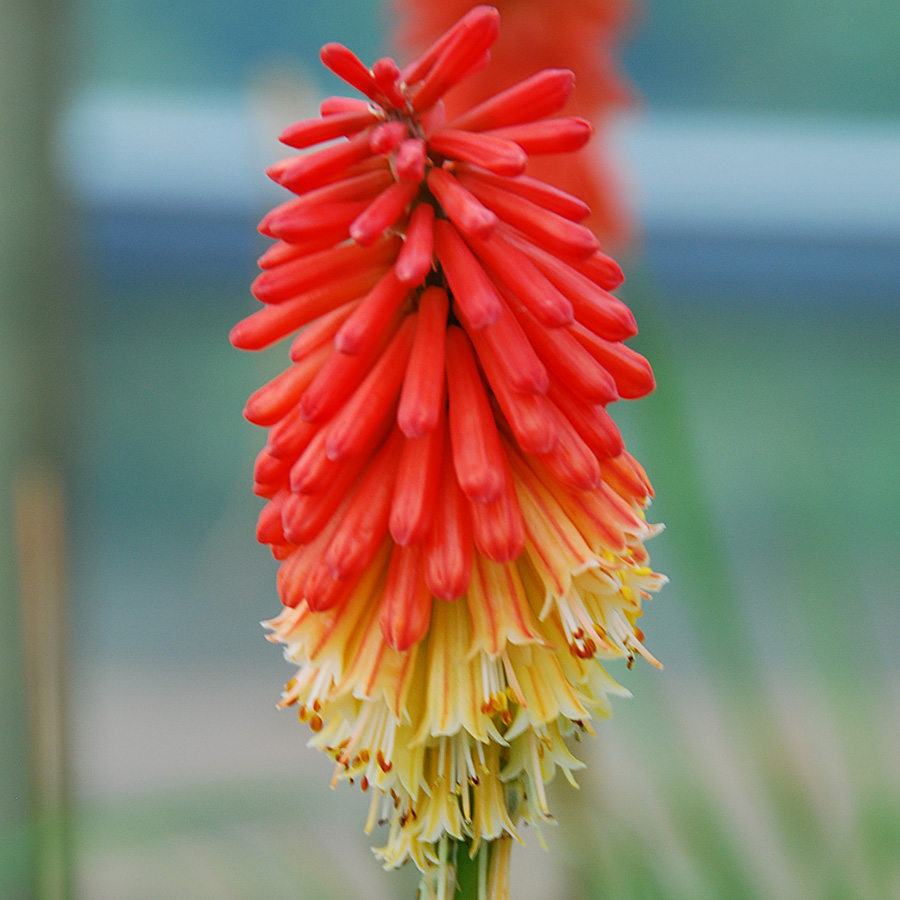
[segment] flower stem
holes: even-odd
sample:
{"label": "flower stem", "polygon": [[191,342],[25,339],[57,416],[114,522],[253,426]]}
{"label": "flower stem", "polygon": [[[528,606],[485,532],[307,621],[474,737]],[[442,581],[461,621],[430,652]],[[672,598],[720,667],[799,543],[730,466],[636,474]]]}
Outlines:
{"label": "flower stem", "polygon": [[462,841],[456,843],[456,866],[457,892],[455,900],[486,900],[486,875],[489,844],[483,842],[475,857],[471,859],[469,842]]}

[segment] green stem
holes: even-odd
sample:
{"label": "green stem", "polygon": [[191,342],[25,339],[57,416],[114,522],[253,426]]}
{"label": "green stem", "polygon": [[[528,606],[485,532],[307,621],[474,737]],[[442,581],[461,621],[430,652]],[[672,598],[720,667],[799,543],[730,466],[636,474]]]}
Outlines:
{"label": "green stem", "polygon": [[455,844],[457,892],[455,900],[485,900],[485,886],[489,847],[489,843],[483,843],[475,857],[470,857],[470,846],[468,842],[458,842]]}

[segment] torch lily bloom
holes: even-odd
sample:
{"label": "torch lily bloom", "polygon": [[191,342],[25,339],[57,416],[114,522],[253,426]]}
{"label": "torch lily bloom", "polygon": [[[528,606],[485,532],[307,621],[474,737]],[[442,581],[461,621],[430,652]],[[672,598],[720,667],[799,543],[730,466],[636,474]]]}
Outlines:
{"label": "torch lily bloom", "polygon": [[606,406],[620,398],[640,398],[655,386],[648,362],[622,342],[637,332],[630,310],[612,294],[623,274],[582,221],[590,210],[579,198],[522,173],[531,155],[576,152],[593,131],[586,119],[557,115],[575,86],[570,70],[545,69],[448,120],[443,94],[485,66],[500,24],[496,8],[478,5],[404,68],[385,58],[368,68],[346,47],[329,43],[320,52],[323,63],[364,95],[365,99],[328,98],[318,118],[288,126],[280,139],[305,152],[273,165],[267,174],[295,195],[265,216],[259,229],[276,241],[263,255],[253,291],[262,306],[232,329],[234,346],[257,351],[292,335],[289,367],[249,397],[244,416],[269,431],[254,468],[254,490],[265,499],[256,534],[280,562],[277,586],[284,609],[266,625],[297,670],[281,698],[311,728],[311,742],[335,760],[334,781],[356,781],[372,796],[366,829],[386,825],[386,840],[377,853],[387,868],[411,861],[422,871],[424,896],[451,896],[457,855],[478,856],[482,886],[497,898],[507,894],[510,845],[526,822],[537,826],[551,818],[544,786],[559,769],[567,779],[581,765],[566,744],[610,712],[610,696],[626,693],[606,672],[605,662],[642,655],[655,665],[637,625],[643,601],[665,580],[649,568],[643,542],[658,530],[643,517],[652,492],[641,466],[628,454]]}

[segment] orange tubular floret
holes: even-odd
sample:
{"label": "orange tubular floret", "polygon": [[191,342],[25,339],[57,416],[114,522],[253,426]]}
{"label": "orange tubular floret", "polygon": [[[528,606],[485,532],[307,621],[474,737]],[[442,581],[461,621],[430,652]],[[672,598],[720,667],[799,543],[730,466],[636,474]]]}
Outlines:
{"label": "orange tubular floret", "polygon": [[328,117],[352,112],[361,113],[368,111],[372,112],[372,106],[368,101],[357,98],[344,97],[338,96],[334,96],[323,99],[319,106],[320,115],[324,117]]}
{"label": "orange tubular floret", "polygon": [[491,97],[457,117],[451,124],[453,128],[482,131],[533,121],[558,111],[563,107],[574,89],[575,81],[574,73],[567,69],[545,69]]}
{"label": "orange tubular floret", "polygon": [[448,299],[445,291],[437,287],[429,287],[422,294],[419,302],[418,319],[411,353],[403,383],[397,417],[399,428],[409,438],[417,438],[436,428],[444,402],[444,358],[445,334],[448,311]]}
{"label": "orange tubular floret", "polygon": [[432,168],[427,177],[428,186],[452,222],[460,231],[467,235],[483,238],[488,238],[497,226],[497,216],[483,205],[471,192],[461,185],[451,173],[443,169]]}
{"label": "orange tubular floret", "polygon": [[446,31],[441,34],[418,58],[401,70],[401,78],[406,84],[411,85],[422,80],[429,72],[451,42],[464,29],[476,18],[481,15],[482,7],[474,7]]}
{"label": "orange tubular floret", "polygon": [[371,69],[373,77],[380,91],[395,108],[405,108],[406,104],[405,98],[398,86],[400,81],[400,68],[392,58],[385,57],[376,60]]}
{"label": "orange tubular floret", "polygon": [[369,136],[365,131],[343,142],[275,164],[266,170],[269,177],[289,190],[299,194],[325,184],[334,177],[371,154],[369,143]]}
{"label": "orange tubular floret", "polygon": [[[490,272],[496,276],[494,280],[509,303],[514,297],[516,306],[523,304],[548,328],[552,329],[572,323],[574,319],[572,304],[540,271],[527,256],[502,238],[498,233],[486,241],[479,241],[469,238],[469,243],[476,254],[489,268]],[[504,291],[503,286],[510,290]]]}
{"label": "orange tubular floret", "polygon": [[401,141],[408,137],[408,129],[405,123],[397,120],[381,123],[371,132],[369,146],[373,153],[382,154],[388,154],[397,148]]}
{"label": "orange tubular floret", "polygon": [[317,217],[320,206],[333,203],[369,200],[392,184],[394,180],[388,168],[380,168],[337,179],[276,206],[265,215],[258,225],[259,232],[273,237],[272,223],[280,220],[287,222]]}
{"label": "orange tubular floret", "polygon": [[349,232],[354,241],[363,246],[374,244],[404,213],[418,191],[418,184],[410,181],[398,181],[384,191],[369,204],[350,225]]}
{"label": "orange tubular floret", "polygon": [[548,210],[578,223],[590,214],[590,206],[577,197],[551,185],[525,175],[514,177],[507,177],[482,170],[461,163],[453,169],[459,181],[465,185],[472,181],[487,183],[522,197]]}
{"label": "orange tubular floret", "polygon": [[551,119],[500,128],[488,132],[492,136],[515,142],[530,156],[571,152],[577,151],[585,146],[593,134],[593,125],[586,119],[575,117]]}
{"label": "orange tubular floret", "polygon": [[347,355],[365,354],[377,344],[388,325],[400,309],[409,292],[409,288],[398,280],[392,268],[367,295],[335,335],[334,344],[336,350]]}
{"label": "orange tubular floret", "polygon": [[479,374],[474,353],[466,334],[457,325],[447,328],[446,349],[446,364],[449,399],[449,424],[454,468],[461,488],[470,499],[484,503],[497,499],[505,488],[505,464],[503,451],[484,385]]}
{"label": "orange tubular floret", "polygon": [[619,396],[625,399],[637,399],[651,392],[655,387],[655,381],[650,364],[644,357],[622,343],[607,340],[592,333],[577,323],[572,328],[572,333],[582,345],[609,373],[615,381]]}
{"label": "orange tubular floret", "polygon": [[258,517],[256,529],[256,538],[259,543],[266,544],[280,544],[286,540],[282,523],[282,510],[284,502],[290,493],[285,489],[277,493],[261,510]]}
{"label": "orange tubular floret", "polygon": [[300,546],[288,545],[282,557],[285,561],[278,571],[277,584],[282,603],[286,606],[296,607],[304,600],[303,593],[309,574],[319,562],[324,550],[331,538],[342,513],[339,509],[337,515],[333,516],[311,542]]}
{"label": "orange tubular floret", "polygon": [[339,468],[338,464],[328,458],[325,453],[324,448],[326,436],[326,430],[322,428],[316,431],[301,454],[297,457],[291,469],[290,476],[290,486],[292,491],[296,493],[317,493],[322,491],[333,482]]}
{"label": "orange tubular floret", "polygon": [[306,291],[319,287],[336,278],[362,272],[373,267],[383,266],[394,260],[402,245],[400,239],[395,237],[366,249],[352,243],[342,244],[285,263],[260,273],[251,286],[252,293],[260,301],[267,304],[284,302]]}
{"label": "orange tubular floret", "polygon": [[554,384],[549,393],[549,398],[572,425],[597,458],[617,456],[625,448],[619,429],[603,406],[586,403],[561,384]]}
{"label": "orange tubular floret", "polygon": [[346,580],[360,573],[371,562],[387,532],[397,470],[404,442],[398,430],[394,429],[362,476],[354,494],[324,553],[323,560],[331,576],[337,580]]}
{"label": "orange tubular floret", "polygon": [[319,56],[322,63],[340,78],[373,100],[377,101],[381,93],[377,84],[372,74],[362,61],[348,48],[336,41],[325,45],[321,48]]}
{"label": "orange tubular floret", "polygon": [[[329,458],[326,452],[326,444],[328,436],[328,427],[323,427],[314,436],[303,453],[292,466],[290,477],[291,491],[300,494],[316,494],[325,491],[334,481],[346,466],[343,460],[339,461]],[[390,415],[384,415],[366,435],[362,450],[353,461],[353,466],[361,465],[372,451],[382,443],[390,428]]]}
{"label": "orange tubular floret", "polygon": [[350,232],[350,225],[368,206],[368,200],[353,200],[322,203],[278,216],[267,221],[267,235],[290,242],[300,242],[312,237],[328,235],[336,243],[346,239]]}
{"label": "orange tubular floret", "polygon": [[445,424],[443,414],[435,428],[418,438],[406,439],[397,474],[389,526],[391,534],[396,543],[406,545],[420,543],[427,535],[433,520],[440,477],[444,439]]}
{"label": "orange tubular floret", "polygon": [[326,283],[281,303],[264,307],[238,323],[230,333],[231,343],[238,349],[259,350],[269,346],[298,330],[320,316],[365,294],[372,288],[384,273],[384,267],[373,267]]}
{"label": "orange tubular floret", "polygon": [[[448,90],[464,78],[480,63],[489,47],[493,44],[499,33],[499,14],[495,8],[488,6],[478,6],[471,10],[459,24],[422,80],[416,87],[411,98],[411,105],[417,112],[429,108]],[[406,71],[403,76],[409,79]]]}
{"label": "orange tubular floret", "polygon": [[295,407],[277,423],[270,428],[266,446],[270,453],[275,457],[293,462],[306,448],[318,430],[320,425],[303,421],[300,415],[299,409]]}
{"label": "orange tubular floret", "polygon": [[544,395],[515,391],[505,372],[501,367],[496,353],[489,349],[482,333],[472,333],[471,338],[478,353],[479,359],[499,405],[520,448],[526,453],[548,453],[555,447],[558,439],[555,420],[548,410],[549,404]]}
{"label": "orange tubular floret", "polygon": [[270,453],[267,448],[263,448],[258,455],[254,463],[253,476],[253,489],[255,494],[271,499],[279,490],[287,485],[287,480],[291,462],[278,457]]}
{"label": "orange tubular floret", "polygon": [[334,240],[319,237],[319,239],[311,239],[298,244],[293,244],[282,241],[278,241],[270,246],[257,260],[258,267],[264,270],[270,269],[305,256],[334,246]]}
{"label": "orange tubular floret", "polygon": [[304,420],[312,422],[323,422],[331,418],[350,396],[353,391],[368,372],[395,329],[386,329],[382,332],[376,333],[376,343],[367,347],[364,353],[350,354],[335,352],[325,363],[299,401],[300,414]]}
{"label": "orange tubular floret", "polygon": [[334,352],[331,347],[323,346],[303,360],[294,364],[266,384],[259,388],[249,397],[244,409],[245,418],[256,425],[265,426],[273,425],[291,410],[298,401],[326,360]]}
{"label": "orange tubular floret", "polygon": [[621,268],[615,260],[600,251],[596,252],[585,259],[571,262],[572,267],[587,277],[600,287],[608,291],[614,290],[622,284],[625,279]]}
{"label": "orange tubular floret", "polygon": [[402,383],[411,349],[417,313],[406,318],[363,382],[327,426],[326,453],[330,459],[338,461],[345,460],[362,452],[366,444],[395,405]]}
{"label": "orange tubular floret", "polygon": [[388,646],[401,652],[409,649],[424,637],[430,623],[432,596],[424,580],[422,548],[418,546],[406,547],[395,545],[393,549],[380,609],[379,619],[383,635]]}
{"label": "orange tubular floret", "polygon": [[559,439],[554,451],[538,456],[558,480],[563,483],[582,490],[592,490],[600,484],[602,479],[600,466],[593,453],[574,428],[556,407],[548,404],[557,425]]}
{"label": "orange tubular floret", "polygon": [[289,355],[293,362],[299,362],[310,353],[332,340],[337,331],[359,304],[361,300],[353,300],[320,317],[297,334],[290,346]]}
{"label": "orange tubular floret", "polygon": [[498,563],[509,562],[517,558],[525,550],[526,536],[524,523],[515,490],[507,456],[504,450],[505,483],[503,491],[494,501],[486,503],[471,502],[474,543],[484,556]]}
{"label": "orange tubular floret", "polygon": [[411,180],[419,183],[425,176],[425,167],[427,154],[426,143],[420,138],[408,138],[399,145],[394,163],[395,170],[397,177],[403,180]]}
{"label": "orange tubular floret", "polygon": [[610,340],[622,340],[637,333],[637,327],[633,314],[623,302],[596,284],[590,278],[576,270],[575,265],[565,262],[509,231],[504,231],[503,236],[530,257],[541,271],[572,303],[576,320],[590,330]]}
{"label": "orange tubular floret", "polygon": [[435,220],[434,227],[435,251],[455,300],[466,319],[467,325],[476,331],[499,320],[503,313],[503,303],[495,287],[476,258],[451,223],[444,220]]}
{"label": "orange tubular floret", "polygon": [[527,155],[517,144],[478,133],[451,129],[445,129],[431,135],[428,142],[430,150],[449,158],[463,160],[500,175],[513,176],[521,174],[524,170],[527,162]]}
{"label": "orange tubular floret", "polygon": [[350,595],[358,582],[358,578],[343,581],[339,581],[333,578],[321,558],[311,567],[304,584],[303,593],[310,610],[317,612],[333,609],[341,605]]}
{"label": "orange tubular floret", "polygon": [[[564,505],[567,513],[588,544],[595,550],[604,547],[617,551],[623,550],[626,545],[623,527],[640,526],[640,522],[626,502],[605,483],[601,483],[595,491],[585,491],[560,484],[546,466],[533,457],[527,458],[511,455],[511,463],[515,474],[521,479],[528,479],[531,475],[535,476],[554,497]],[[604,460],[603,471],[606,479],[611,460]]]}
{"label": "orange tubular floret", "polygon": [[470,181],[469,189],[483,204],[493,211],[505,222],[533,238],[548,249],[565,257],[584,258],[598,250],[598,239],[589,229],[544,208],[524,198],[483,182]]}
{"label": "orange tubular floret", "polygon": [[379,121],[374,110],[367,108],[361,111],[355,110],[336,115],[299,121],[285,128],[279,136],[279,141],[293,148],[302,149],[323,142],[351,135]]}
{"label": "orange tubular floret", "polygon": [[424,544],[425,562],[425,577],[428,588],[440,600],[453,600],[466,594],[471,577],[473,552],[471,515],[468,502],[460,488],[452,466],[447,463],[451,456],[451,444],[448,430],[444,428],[444,443],[442,455],[445,462],[441,467],[440,481],[432,526]]}
{"label": "orange tubular floret", "polygon": [[515,313],[529,340],[555,381],[565,386],[566,390],[580,396],[591,403],[602,404],[614,401],[618,396],[615,383],[609,373],[581,344],[569,330],[564,328],[550,329],[544,328],[526,308],[520,307]]}
{"label": "orange tubular floret", "polygon": [[518,320],[504,303],[503,314],[498,321],[477,333],[481,340],[475,346],[479,360],[484,365],[489,356],[488,365],[495,365],[504,382],[514,391],[529,393],[546,393],[550,383],[547,370],[534,350]]}
{"label": "orange tubular floret", "polygon": [[649,480],[643,468],[627,451],[623,451],[620,455],[607,461],[605,467],[604,477],[614,491],[626,501],[643,503],[649,497],[653,497],[653,490]]}
{"label": "orange tubular floret", "polygon": [[416,287],[422,283],[433,267],[433,235],[434,209],[429,203],[421,203],[415,207],[406,230],[406,239],[399,253],[394,270],[398,279],[410,288]]}
{"label": "orange tubular floret", "polygon": [[291,493],[285,501],[282,510],[282,521],[285,536],[293,543],[303,544],[313,540],[320,531],[333,516],[346,497],[349,490],[358,477],[364,461],[360,458],[336,469],[330,482],[321,490],[311,493]]}

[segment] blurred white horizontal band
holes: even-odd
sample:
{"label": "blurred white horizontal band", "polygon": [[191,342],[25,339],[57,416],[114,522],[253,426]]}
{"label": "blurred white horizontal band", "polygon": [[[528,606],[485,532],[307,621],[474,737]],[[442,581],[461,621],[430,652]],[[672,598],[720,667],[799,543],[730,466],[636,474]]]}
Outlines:
{"label": "blurred white horizontal band", "polygon": [[[695,279],[712,282],[758,280],[760,273],[816,288],[858,286],[860,273],[869,288],[892,292],[900,280],[900,123],[649,111],[620,121],[610,134],[644,236],[647,255],[662,277],[692,289]],[[295,84],[246,94],[158,94],[94,89],[74,99],[61,122],[59,152],[63,180],[78,206],[93,217],[93,242],[99,256],[126,266],[123,256],[143,251],[143,268],[148,256],[165,270],[178,263],[179,245],[167,223],[178,223],[182,245],[194,223],[201,258],[213,260],[217,222],[227,231],[222,244],[233,254],[243,221],[256,218],[284,194],[263,175],[264,166],[290,152],[276,143],[275,134],[289,122],[315,114],[316,101],[307,87]]]}
{"label": "blurred white horizontal band", "polygon": [[742,117],[726,114],[650,113],[622,122],[613,134],[624,169],[630,171],[639,214],[648,230],[702,230],[768,237],[804,234],[834,238],[900,238],[900,123],[774,116]]}

